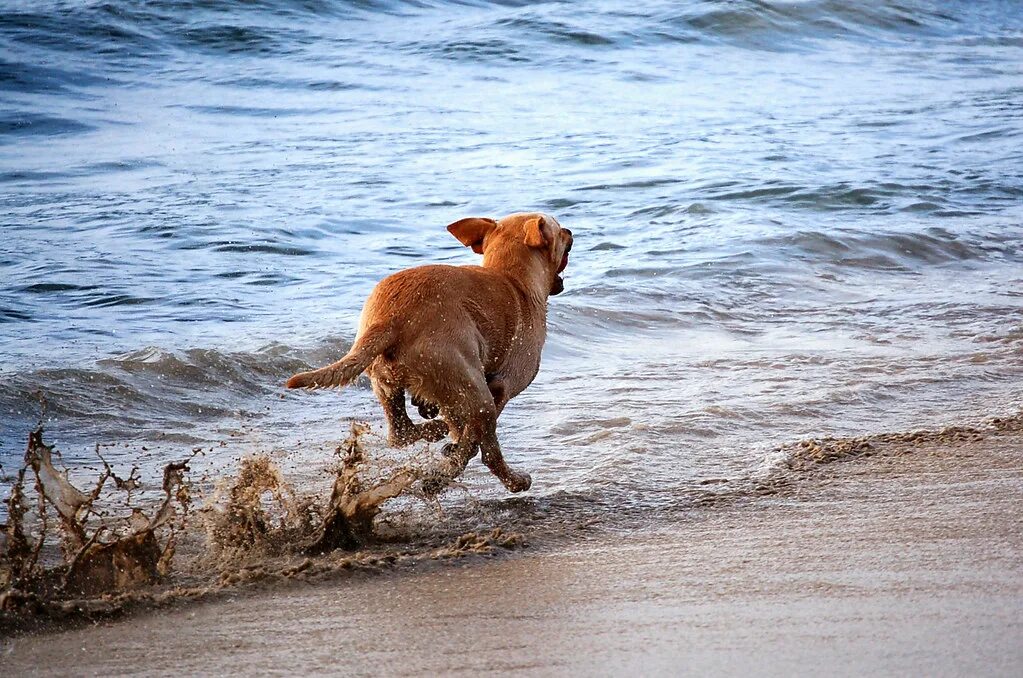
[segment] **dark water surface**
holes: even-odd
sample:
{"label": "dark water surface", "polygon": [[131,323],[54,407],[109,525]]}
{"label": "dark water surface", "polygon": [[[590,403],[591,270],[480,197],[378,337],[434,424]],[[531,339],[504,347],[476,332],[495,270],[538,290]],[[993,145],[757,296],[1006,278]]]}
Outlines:
{"label": "dark water surface", "polygon": [[[294,369],[335,359],[351,340],[361,303],[377,279],[418,263],[474,261],[443,229],[454,219],[538,209],[555,214],[578,238],[563,295],[551,301],[550,336],[539,379],[505,411],[500,430],[507,457],[534,473],[535,493],[570,492],[658,505],[692,484],[758,467],[775,443],[803,436],[928,425],[1018,408],[1023,364],[1023,8],[1017,2],[663,2],[520,3],[444,2],[189,2],[6,2],[0,22],[0,459],[10,470],[38,413],[34,392],[47,394],[49,428],[70,463],[88,458],[95,441],[128,443],[107,454],[118,463],[138,463],[141,445],[155,464],[194,446],[228,443],[211,457],[275,448],[299,465],[323,461],[322,447],[342,437],[348,417],[383,420],[369,391],[282,395],[281,383]],[[474,466],[469,481],[496,493],[496,484]]]}

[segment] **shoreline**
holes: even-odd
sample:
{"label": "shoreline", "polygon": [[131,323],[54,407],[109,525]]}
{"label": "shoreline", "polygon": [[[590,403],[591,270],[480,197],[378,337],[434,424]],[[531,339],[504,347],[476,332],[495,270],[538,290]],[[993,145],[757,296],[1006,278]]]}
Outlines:
{"label": "shoreline", "polygon": [[1023,463],[1023,417],[995,420],[990,430],[951,428],[924,434],[889,434],[798,444],[780,481],[735,500],[709,500],[683,513],[675,523],[618,534],[611,528],[585,531],[500,558],[475,558],[356,577],[224,593],[209,601],[138,613],[92,626],[7,639],[0,648],[0,664],[19,674],[117,671],[129,666],[140,673],[343,671],[356,674],[494,670],[539,673],[707,672],[806,673],[825,667],[829,673],[1016,674],[1023,666]]}

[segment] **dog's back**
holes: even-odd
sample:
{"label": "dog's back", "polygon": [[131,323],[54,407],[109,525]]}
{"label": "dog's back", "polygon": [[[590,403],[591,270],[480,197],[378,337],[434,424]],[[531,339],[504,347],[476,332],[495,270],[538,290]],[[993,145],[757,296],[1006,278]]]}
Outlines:
{"label": "dog's back", "polygon": [[398,272],[380,282],[367,299],[360,322],[360,335],[375,326],[385,325],[394,329],[398,338],[390,357],[413,367],[419,355],[437,348],[463,353],[466,358],[476,357],[487,373],[501,369],[516,342],[543,343],[545,305],[533,303],[508,275],[476,266],[428,265]]}
{"label": "dog's back", "polygon": [[342,386],[352,381],[378,359],[388,364],[388,372],[400,382],[435,376],[418,373],[435,371],[431,356],[438,351],[457,354],[464,360],[480,365],[485,373],[496,373],[502,369],[519,347],[537,355],[545,338],[544,306],[535,303],[505,274],[475,266],[428,265],[400,271],[382,280],[372,291],[363,308],[358,336],[350,352],[340,361],[319,370],[297,374],[288,381],[288,388],[324,388]]}

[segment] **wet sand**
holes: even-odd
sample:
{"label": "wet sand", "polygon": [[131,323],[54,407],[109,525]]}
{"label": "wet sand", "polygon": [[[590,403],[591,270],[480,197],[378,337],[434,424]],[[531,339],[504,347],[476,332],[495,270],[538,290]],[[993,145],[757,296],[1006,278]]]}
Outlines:
{"label": "wet sand", "polygon": [[894,440],[874,444],[871,455],[807,466],[766,495],[708,501],[670,525],[619,534],[605,528],[559,544],[542,543],[506,558],[469,560],[328,582],[246,592],[207,603],[147,613],[95,626],[4,641],[0,661],[4,674],[369,674],[474,673],[483,670],[540,674],[605,674],[754,673],[758,675],[1019,675],[1023,668],[1023,434],[1016,426],[967,439]]}

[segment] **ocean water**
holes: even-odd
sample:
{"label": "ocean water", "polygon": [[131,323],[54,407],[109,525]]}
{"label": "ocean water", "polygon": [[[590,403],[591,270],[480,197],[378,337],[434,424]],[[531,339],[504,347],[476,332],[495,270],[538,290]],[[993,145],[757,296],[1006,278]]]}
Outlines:
{"label": "ocean water", "polygon": [[[757,469],[777,444],[802,437],[934,425],[1018,409],[1023,360],[1023,9],[1018,2],[656,1],[569,2],[87,1],[7,1],[0,14],[0,459],[7,470],[17,465],[45,395],[45,427],[70,466],[90,463],[96,442],[113,463],[153,468],[198,446],[225,466],[250,450],[271,451],[297,469],[324,464],[354,418],[382,426],[380,410],[368,389],[286,394],[281,384],[293,371],[339,358],[352,340],[360,306],[376,280],[417,264],[475,262],[443,227],[458,218],[542,209],[577,235],[564,293],[550,301],[548,340],[539,377],[504,413],[498,431],[509,462],[534,474],[534,496],[570,493],[601,502],[653,507],[672,503],[686,488]],[[496,480],[474,463],[467,478],[482,493],[502,494]]]}

